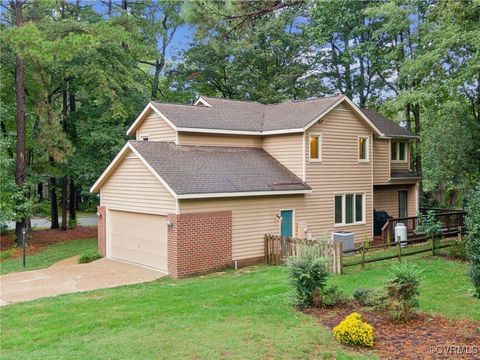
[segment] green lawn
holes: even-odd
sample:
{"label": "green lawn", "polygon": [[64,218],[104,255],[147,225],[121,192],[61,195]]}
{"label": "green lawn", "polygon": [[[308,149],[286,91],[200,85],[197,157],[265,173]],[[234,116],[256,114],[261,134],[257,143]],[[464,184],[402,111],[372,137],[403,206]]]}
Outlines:
{"label": "green lawn", "polygon": [[62,296],[0,308],[1,344],[2,359],[70,359],[74,358],[95,359],[268,359],[323,359],[350,359],[365,358],[360,355],[351,353],[337,344],[329,330],[322,327],[312,318],[296,311],[292,305],[285,268],[261,266],[257,269],[179,280],[163,279],[150,283]]}
{"label": "green lawn", "polygon": [[[27,255],[26,264],[26,270],[31,270],[48,267],[53,264],[63,259],[81,254],[87,250],[97,250],[97,240],[93,237],[92,239],[72,240],[63,242],[49,246],[42,250],[32,255]],[[8,273],[22,271],[22,257],[11,258],[0,262],[0,274],[6,274]]]}
{"label": "green lawn", "polygon": [[[425,312],[440,313],[453,319],[462,318],[480,320],[480,301],[472,297],[470,292],[473,287],[468,275],[468,263],[446,260],[439,257],[434,257],[425,253],[402,258],[403,262],[415,262],[422,271],[422,279],[420,291],[420,309]],[[381,287],[391,276],[388,269],[399,261],[393,260],[384,261],[367,264],[364,271],[360,271],[358,266],[345,268],[345,275],[331,277],[330,282],[339,285],[349,297],[359,287]],[[369,256],[374,257],[389,254],[386,252],[380,252]]]}

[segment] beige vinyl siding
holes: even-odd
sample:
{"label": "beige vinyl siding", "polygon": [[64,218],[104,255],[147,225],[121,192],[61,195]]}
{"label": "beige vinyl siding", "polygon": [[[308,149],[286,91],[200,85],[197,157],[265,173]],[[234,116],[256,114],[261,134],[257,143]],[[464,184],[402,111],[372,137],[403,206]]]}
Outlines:
{"label": "beige vinyl siding", "polygon": [[302,144],[303,134],[289,134],[287,135],[275,135],[263,137],[262,146],[265,150],[298,177],[302,179],[303,177],[303,153]]}
{"label": "beige vinyl siding", "polygon": [[[306,195],[306,220],[310,231],[316,236],[324,234],[329,237],[332,231],[354,231],[356,241],[362,241],[366,234],[372,238],[372,212],[373,208],[372,187],[372,135],[371,131],[360,118],[343,105],[337,110],[333,110],[323,117],[320,123],[313,125],[306,133],[322,133],[322,162],[306,162],[306,181],[313,189],[312,193]],[[339,226],[335,226],[334,195],[346,193],[364,193],[365,224]],[[358,162],[358,136],[369,137],[369,162]],[[308,136],[306,136],[305,147],[305,153],[308,158]]]}
{"label": "beige vinyl siding", "polygon": [[398,191],[408,191],[407,198],[407,210],[408,216],[415,216],[417,211],[416,206],[417,202],[416,197],[416,185],[392,185],[390,186],[386,186],[376,187],[374,190],[374,209],[378,211],[386,211],[390,216],[397,217],[399,216],[398,211]]}
{"label": "beige vinyl siding", "polygon": [[389,182],[390,174],[390,140],[383,140],[375,138],[373,142],[373,148],[374,170],[374,184],[386,184]]}
{"label": "beige vinyl siding", "polygon": [[279,234],[279,220],[276,216],[280,210],[286,210],[290,209],[295,210],[295,219],[297,223],[304,217],[304,196],[300,195],[293,196],[273,196],[211,199],[181,200],[179,204],[181,213],[203,212],[228,210],[232,210],[232,260],[238,260],[264,256],[264,234],[268,233],[273,234]]}
{"label": "beige vinyl siding", "polygon": [[136,134],[136,139],[141,141],[141,136],[148,136],[148,141],[163,141],[172,142],[176,141],[176,131],[161,118],[158,114],[153,111],[150,111],[141,126],[137,129]]}
{"label": "beige vinyl siding", "polygon": [[210,146],[222,146],[245,147],[261,147],[262,144],[260,136],[238,135],[208,134],[200,133],[178,132],[178,140],[180,145],[187,145]]}
{"label": "beige vinyl siding", "polygon": [[120,164],[103,186],[100,191],[101,201],[101,205],[114,209],[136,212],[141,212],[164,215],[176,212],[176,200],[134,153],[130,153]]}

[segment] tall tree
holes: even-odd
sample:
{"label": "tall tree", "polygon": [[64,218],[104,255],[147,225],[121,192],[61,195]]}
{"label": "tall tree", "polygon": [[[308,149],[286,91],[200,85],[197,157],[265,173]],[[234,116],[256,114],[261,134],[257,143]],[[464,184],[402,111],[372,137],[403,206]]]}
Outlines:
{"label": "tall tree", "polygon": [[[16,110],[16,128],[17,132],[16,149],[16,160],[15,181],[18,188],[23,192],[25,183],[25,175],[26,163],[25,158],[26,154],[25,143],[25,133],[26,129],[25,120],[25,66],[23,58],[21,55],[17,54],[16,58],[15,75]],[[15,22],[15,26],[19,27],[23,26],[23,0],[11,0],[10,5],[14,13]],[[16,221],[16,235],[18,245],[21,245],[22,232],[26,227],[26,218],[24,217]]]}

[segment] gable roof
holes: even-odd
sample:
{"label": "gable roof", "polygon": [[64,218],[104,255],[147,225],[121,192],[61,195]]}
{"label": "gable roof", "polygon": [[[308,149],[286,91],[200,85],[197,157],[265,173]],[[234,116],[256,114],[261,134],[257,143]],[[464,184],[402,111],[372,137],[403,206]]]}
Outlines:
{"label": "gable roof", "polygon": [[[220,147],[214,146],[195,146],[179,145],[169,142],[145,141],[130,141],[126,144],[147,166],[177,199],[235,196],[273,195],[290,194],[301,194],[310,192],[311,188],[265,151],[259,148]],[[90,191],[98,191],[110,174],[105,171]]]}
{"label": "gable roof", "polygon": [[416,138],[417,136],[405,128],[401,126],[396,122],[393,121],[386,118],[382,115],[374,110],[361,108],[360,110],[365,114],[386,137],[395,137]]}
{"label": "gable roof", "polygon": [[415,136],[394,122],[383,117],[379,114],[371,111],[362,111],[347,97],[343,95],[266,105],[257,102],[204,97],[200,97],[194,105],[186,105],[151,101],[128,130],[126,135],[131,135],[141,124],[146,114],[153,110],[168,123],[174,130],[179,131],[236,134],[265,135],[302,132],[306,130],[339,104],[343,102],[363,120],[378,136],[385,137],[393,136],[410,137]]}

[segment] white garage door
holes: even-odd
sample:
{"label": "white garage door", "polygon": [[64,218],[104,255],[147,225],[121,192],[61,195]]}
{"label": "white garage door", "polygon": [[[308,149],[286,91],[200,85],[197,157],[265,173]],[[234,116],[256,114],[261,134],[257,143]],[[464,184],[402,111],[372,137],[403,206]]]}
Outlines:
{"label": "white garage door", "polygon": [[154,215],[110,210],[110,235],[111,257],[155,268],[167,272],[167,231],[166,216]]}

